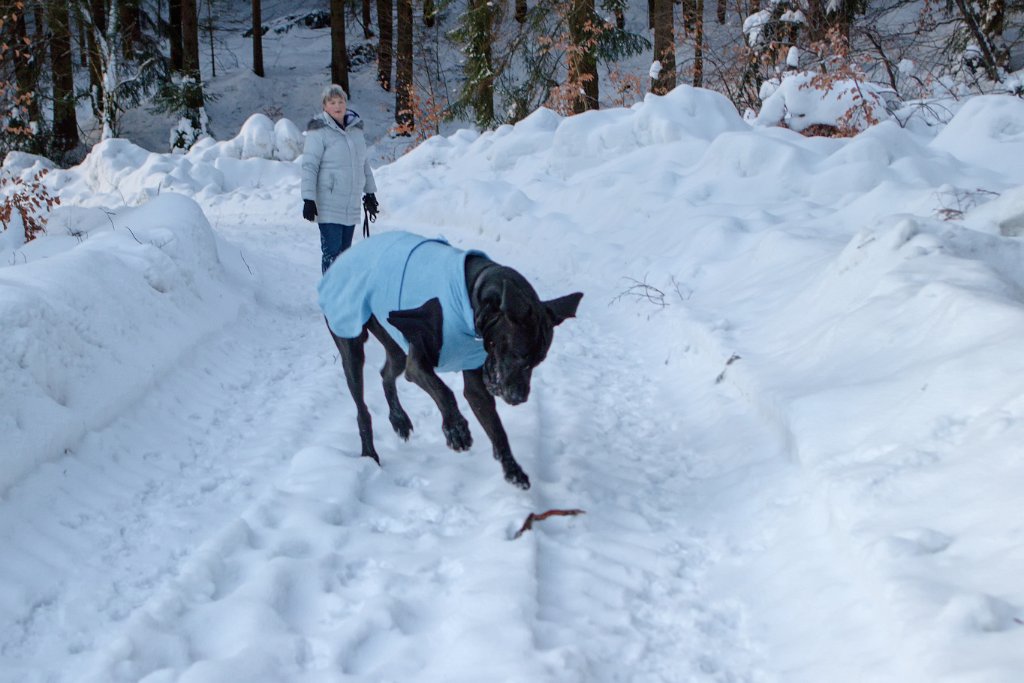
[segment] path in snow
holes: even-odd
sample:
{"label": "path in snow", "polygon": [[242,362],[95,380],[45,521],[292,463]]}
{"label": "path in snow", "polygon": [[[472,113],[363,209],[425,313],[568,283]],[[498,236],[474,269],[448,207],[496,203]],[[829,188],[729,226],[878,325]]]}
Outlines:
{"label": "path in snow", "polygon": [[[549,358],[536,374],[530,403],[503,412],[514,450],[535,484],[526,495],[504,483],[481,430],[472,422],[478,442],[467,456],[445,449],[436,409],[424,394],[404,383],[400,389],[417,431],[404,445],[386,427],[384,400],[374,376],[383,354],[371,344],[366,378],[384,469],[359,458],[353,411],[311,295],[316,254],[307,228],[226,224],[224,216],[210,220],[241,245],[267,284],[247,314],[188,355],[139,405],[12,489],[0,508],[6,560],[0,571],[5,609],[22,615],[1,642],[3,681],[431,681],[811,681],[802,673],[781,675],[775,657],[799,671],[814,670],[798,653],[764,651],[773,623],[793,616],[815,628],[827,620],[829,608],[857,597],[802,517],[806,499],[786,452],[786,439],[727,383],[715,384],[718,359],[698,352],[666,359],[635,343],[636,327],[592,292],[584,314],[560,328]],[[809,573],[835,574],[817,613],[794,615],[776,601],[789,586],[762,597],[757,589],[771,585],[769,570],[748,574],[744,566],[765,553],[781,561],[807,553]],[[545,520],[516,542],[509,538],[530,511],[579,507],[586,516]],[[770,554],[780,532],[808,546]],[[762,611],[751,615],[744,603],[759,597]],[[752,575],[765,582],[743,587]]]}

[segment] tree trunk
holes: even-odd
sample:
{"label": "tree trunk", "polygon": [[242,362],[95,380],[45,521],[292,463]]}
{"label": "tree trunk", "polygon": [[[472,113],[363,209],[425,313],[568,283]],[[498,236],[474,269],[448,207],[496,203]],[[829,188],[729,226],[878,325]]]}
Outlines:
{"label": "tree trunk", "polygon": [[725,24],[727,17],[727,0],[717,0],[716,11],[716,17],[719,24]]}
{"label": "tree trunk", "polygon": [[91,19],[91,29],[87,28],[86,32],[89,56],[89,72],[91,105],[94,116],[98,119],[102,116],[102,104],[105,98],[103,82],[103,62],[100,50],[100,46],[96,38],[96,33],[105,34],[107,25],[106,8],[103,0],[89,0],[89,12]]}
{"label": "tree trunk", "polygon": [[88,68],[88,60],[89,48],[86,36],[86,28],[81,5],[75,4],[72,9],[77,27],[77,34],[79,50],[79,66],[83,68]]}
{"label": "tree trunk", "polygon": [[115,67],[123,50],[119,44],[122,36],[121,27],[119,23],[121,16],[117,0],[110,0],[105,19],[106,24],[102,33],[102,43],[98,39],[100,50],[102,79],[104,87],[101,109],[101,119],[103,124],[101,136],[102,141],[116,136],[118,132],[118,118],[121,111],[118,99],[119,94],[116,89],[117,72]]}
{"label": "tree trunk", "polygon": [[986,35],[982,32],[981,21],[974,11],[973,4],[965,0],[956,0],[956,4],[967,27],[982,53],[983,65],[990,80],[994,82],[999,82],[999,73],[996,55]]}
{"label": "tree trunk", "polygon": [[[436,22],[436,6],[434,0],[424,0],[423,5],[423,24],[429,28],[433,28]],[[518,11],[518,2],[521,0],[517,0],[517,13]]]}
{"label": "tree trunk", "polygon": [[262,30],[261,0],[252,0],[252,41],[253,71],[257,76],[263,78],[265,74],[263,61]]}
{"label": "tree trunk", "polygon": [[823,0],[808,0],[807,9],[807,22],[806,26],[808,42],[812,44],[825,39],[827,30],[826,25],[824,4]]}
{"label": "tree trunk", "polygon": [[696,30],[696,22],[698,18],[697,9],[697,0],[681,0],[683,25],[686,35],[693,35]]}
{"label": "tree trunk", "polygon": [[172,70],[179,73],[184,70],[182,20],[182,4],[183,0],[169,0],[168,5],[168,36],[170,47],[170,57]]}
{"label": "tree trunk", "polygon": [[695,0],[696,6],[695,8],[697,17],[694,29],[694,62],[693,87],[703,87],[704,59],[704,0]]}
{"label": "tree trunk", "polygon": [[377,0],[378,20],[378,82],[385,91],[391,91],[392,75],[393,41],[393,5],[392,0]]}
{"label": "tree trunk", "polygon": [[185,104],[191,109],[199,111],[204,105],[201,87],[198,87],[201,82],[198,29],[197,0],[181,0],[182,58],[182,70],[184,75],[192,79],[197,87],[189,89],[191,94],[190,101]]}
{"label": "tree trunk", "polygon": [[648,9],[649,25],[649,29],[654,29],[656,24],[657,4],[657,0],[648,0]]}
{"label": "tree trunk", "polygon": [[136,47],[142,40],[142,30],[140,16],[140,0],[119,0],[118,6],[119,18],[119,23],[121,27],[122,55],[127,59],[133,59]]}
{"label": "tree trunk", "polygon": [[655,6],[654,21],[654,57],[662,66],[657,78],[652,79],[651,92],[655,94],[664,95],[675,87],[676,83],[675,64],[675,42],[673,8],[673,0],[654,0]]}
{"label": "tree trunk", "polygon": [[980,30],[989,42],[996,65],[1004,69],[1009,66],[1010,56],[1010,50],[1004,38],[1004,34],[1006,10],[1006,0],[981,0],[980,6],[981,12]]}
{"label": "tree trunk", "polygon": [[361,2],[364,39],[369,39],[375,36],[371,28],[372,19],[371,14],[371,0],[362,0]]}
{"label": "tree trunk", "polygon": [[572,0],[570,8],[569,22],[570,45],[568,63],[568,82],[576,86],[577,92],[573,94],[571,109],[574,114],[598,108],[599,86],[593,31],[596,15],[594,9],[594,0]]}
{"label": "tree trunk", "polygon": [[396,98],[395,119],[398,129],[407,135],[411,134],[415,124],[415,115],[413,97],[413,9],[412,0],[397,0]]}
{"label": "tree trunk", "polygon": [[214,40],[215,25],[212,15],[212,0],[206,0],[207,18],[206,30],[207,30],[210,55],[210,65],[212,77],[216,77],[215,41]]}
{"label": "tree trunk", "polygon": [[515,7],[514,16],[516,21],[521,24],[525,23],[527,17],[528,9],[527,0],[515,0]]}
{"label": "tree trunk", "polygon": [[15,77],[18,95],[25,108],[27,119],[24,123],[28,124],[32,122],[41,123],[41,113],[38,96],[36,96],[38,81],[38,69],[36,63],[36,56],[39,46],[32,44],[28,36],[24,10],[15,5],[9,8],[4,7],[4,14],[13,14],[15,18],[11,27],[13,31],[11,35],[13,45],[17,46],[16,50],[27,50],[33,57],[24,59],[15,59],[14,64]]}
{"label": "tree trunk", "polygon": [[349,76],[349,68],[347,55],[345,18],[344,14],[345,6],[344,0],[330,0],[331,42],[331,82],[340,85],[346,93],[350,95]]}
{"label": "tree trunk", "polygon": [[53,131],[54,143],[57,150],[68,151],[79,144],[78,126],[75,107],[73,72],[72,41],[67,3],[55,2],[49,6],[49,22],[52,35],[50,45],[51,66],[53,89]]}

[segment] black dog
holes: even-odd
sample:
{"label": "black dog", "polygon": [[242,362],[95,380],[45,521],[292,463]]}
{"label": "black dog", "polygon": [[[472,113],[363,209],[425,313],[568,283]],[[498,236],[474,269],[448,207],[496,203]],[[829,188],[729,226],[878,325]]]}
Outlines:
{"label": "black dog", "polygon": [[[372,421],[363,396],[364,344],[371,332],[384,346],[387,358],[381,372],[391,425],[399,436],[407,440],[413,427],[397,396],[396,379],[402,372],[431,396],[440,410],[447,445],[455,451],[467,450],[472,444],[468,423],[460,412],[453,392],[438,377],[434,369],[463,370],[465,397],[491,441],[495,458],[501,463],[506,481],[526,490],[530,481],[513,456],[493,398],[499,396],[512,406],[528,400],[532,370],[544,360],[553,338],[553,328],[569,317],[574,317],[582,294],[576,293],[542,303],[529,283],[513,269],[495,263],[479,252],[461,252],[438,240],[430,240],[408,233],[388,232],[363,241],[341,255],[320,284],[320,302],[341,358],[349,390],[355,402],[363,455],[381,463],[373,445]],[[454,304],[445,297],[454,292]],[[435,288],[441,296],[429,296]]]}

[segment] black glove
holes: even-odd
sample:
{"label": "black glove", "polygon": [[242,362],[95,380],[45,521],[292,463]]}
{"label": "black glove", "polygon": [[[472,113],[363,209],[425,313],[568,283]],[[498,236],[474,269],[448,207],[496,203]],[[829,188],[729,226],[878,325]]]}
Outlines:
{"label": "black glove", "polygon": [[317,209],[315,201],[306,199],[304,201],[302,213],[304,219],[311,222],[314,221],[317,215]]}
{"label": "black glove", "polygon": [[375,221],[375,220],[379,211],[379,205],[374,193],[369,193],[363,196],[363,204],[364,208],[369,215],[370,222]]}

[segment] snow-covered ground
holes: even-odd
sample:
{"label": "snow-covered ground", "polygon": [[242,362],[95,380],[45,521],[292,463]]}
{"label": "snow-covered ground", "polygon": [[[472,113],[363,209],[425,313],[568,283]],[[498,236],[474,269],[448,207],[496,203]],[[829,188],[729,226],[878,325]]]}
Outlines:
{"label": "snow-covered ground", "polygon": [[[585,291],[578,318],[561,325],[525,406],[500,408],[517,457],[534,482],[527,493],[506,484],[478,425],[469,454],[448,452],[430,398],[403,380],[399,391],[417,429],[407,444],[390,432],[376,373],[384,353],[371,342],[366,376],[383,468],[361,458],[354,414],[336,354],[315,303],[319,258],[316,227],[301,221],[296,162],[240,157],[240,144],[207,145],[184,157],[153,154],[119,139],[100,144],[81,166],[47,176],[63,200],[45,236],[23,247],[8,238],[0,259],[0,681],[199,682],[357,681],[1018,683],[1024,670],[1024,466],[1024,270],[1024,102],[1010,97],[976,98],[938,135],[883,123],[850,140],[805,138],[786,130],[750,126],[718,95],[685,87],[627,110],[606,110],[563,119],[543,109],[514,127],[433,139],[377,173],[383,215],[373,230],[411,229],[480,250],[526,274],[545,298]],[[551,517],[512,541],[527,514],[554,508],[586,510],[581,517]],[[35,160],[12,156],[8,169],[27,173]],[[459,376],[446,376],[460,398]]]}

